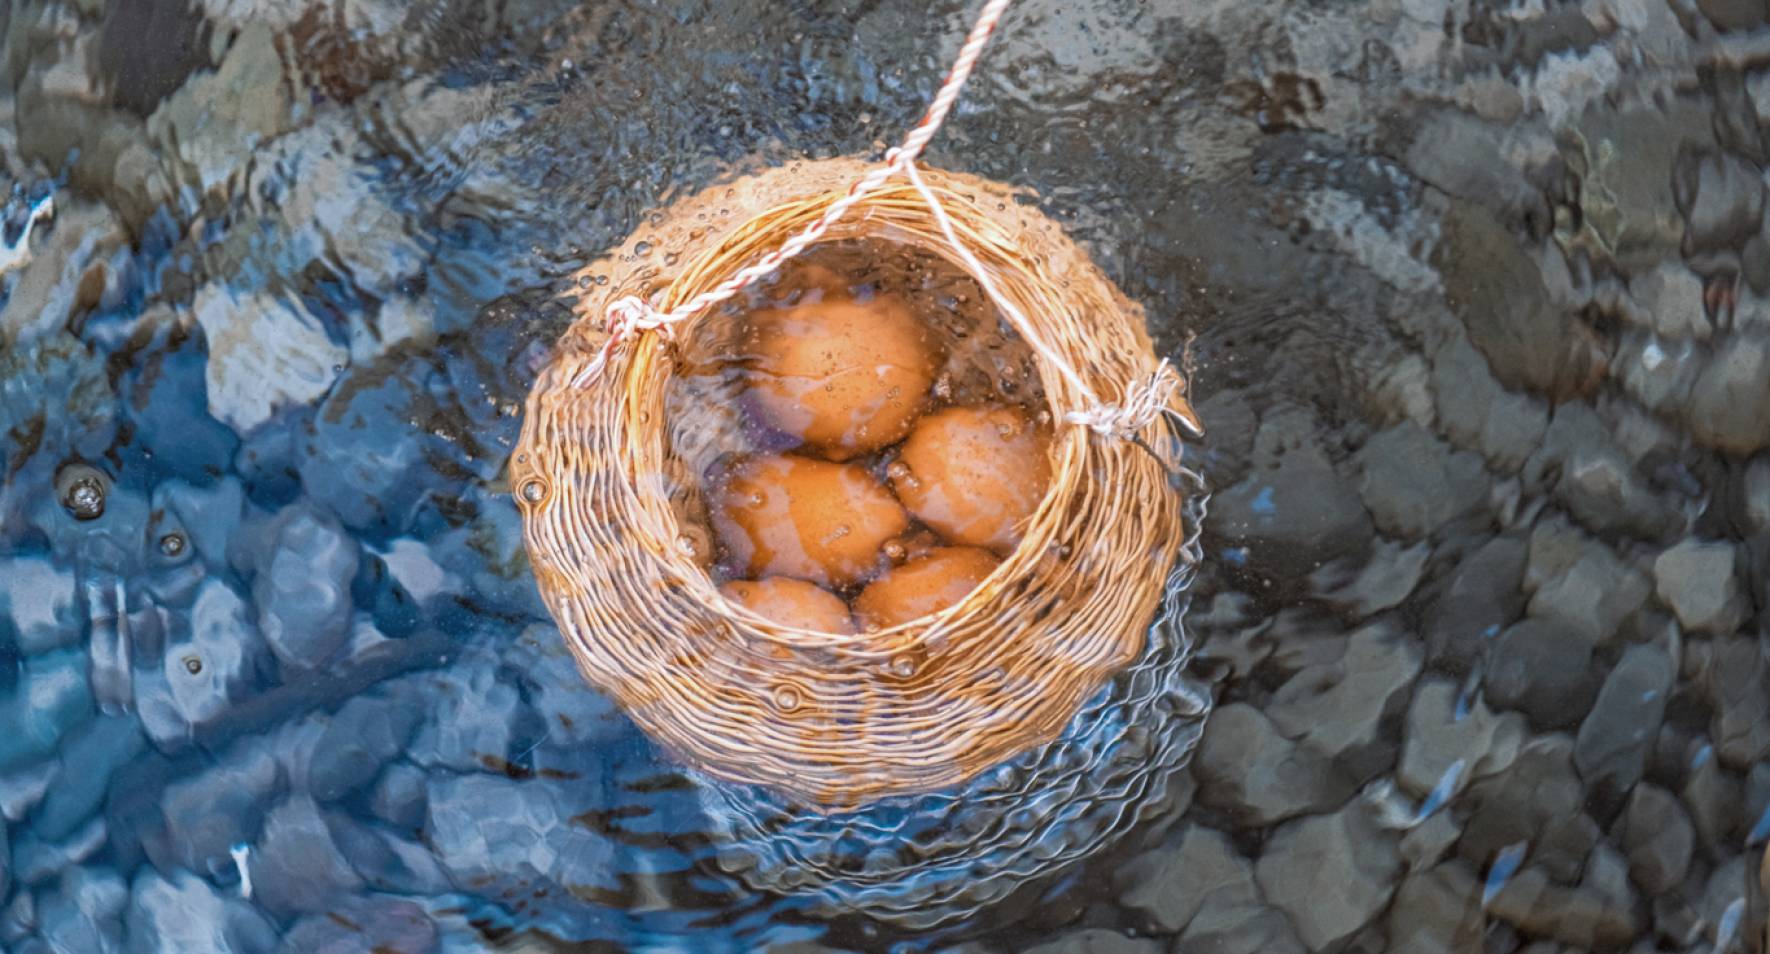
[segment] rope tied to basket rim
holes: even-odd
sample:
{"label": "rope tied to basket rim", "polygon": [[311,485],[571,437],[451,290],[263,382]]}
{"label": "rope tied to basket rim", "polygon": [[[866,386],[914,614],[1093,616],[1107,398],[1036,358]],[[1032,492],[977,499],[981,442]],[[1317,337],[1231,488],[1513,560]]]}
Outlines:
{"label": "rope tied to basket rim", "polygon": [[935,217],[949,245],[991,299],[1030,346],[1073,387],[1082,399],[1083,407],[1064,413],[1063,420],[1107,437],[1134,440],[1143,429],[1166,413],[1195,437],[1203,433],[1197,418],[1174,407],[1173,399],[1186,385],[1181,373],[1164,357],[1148,377],[1127,384],[1118,402],[1103,401],[1068,360],[1045,342],[1024,314],[997,289],[986,268],[957,236],[943,205],[918,174],[916,161],[945,121],[1011,0],[990,0],[983,7],[947,75],[920,122],[906,136],[902,145],[887,151],[883,163],[855,181],[815,221],[772,252],[666,312],[638,295],[627,295],[609,303],[604,316],[605,340],[593,357],[572,379],[574,387],[587,387],[599,377],[623,342],[653,330],[673,340],[674,325],[727,301],[812,246],[853,207],[897,174],[908,178]]}

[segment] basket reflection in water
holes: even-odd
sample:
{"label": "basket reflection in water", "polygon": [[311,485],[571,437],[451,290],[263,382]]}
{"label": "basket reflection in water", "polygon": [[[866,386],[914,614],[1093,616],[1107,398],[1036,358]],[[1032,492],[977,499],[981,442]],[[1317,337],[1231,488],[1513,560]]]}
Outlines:
{"label": "basket reflection in water", "polygon": [[[627,294],[650,298],[666,309],[719,282],[813,220],[868,167],[841,158],[774,169],[682,200],[637,232],[623,249],[590,267],[583,309],[531,393],[511,474],[539,587],[587,678],[693,769],[733,785],[709,786],[708,800],[735,844],[731,865],[778,889],[887,886],[934,865],[1022,870],[1061,860],[1126,824],[1187,757],[1210,701],[1181,674],[1190,648],[1179,626],[1182,595],[1196,559],[1203,490],[1182,480],[1180,435],[1165,414],[1129,441],[1061,423],[1086,395],[1041,356],[1036,365],[1053,421],[1050,484],[1018,543],[975,591],[940,613],[891,627],[847,634],[810,632],[775,625],[726,601],[705,568],[707,540],[679,517],[700,476],[673,453],[666,431],[666,395],[678,343],[716,332],[732,315],[713,308],[677,325],[672,336],[647,334],[626,342],[586,387],[572,384],[601,348],[606,306]],[[1118,395],[1157,366],[1141,314],[1050,221],[1011,190],[973,178],[928,170],[922,174],[996,284],[1096,395]],[[826,241],[880,240],[913,245],[952,259],[927,204],[908,184],[893,183],[871,194],[826,235]],[[896,896],[908,912],[942,893],[935,878]],[[986,835],[963,817],[972,807],[1005,813]],[[1192,419],[1178,393],[1173,410]]]}

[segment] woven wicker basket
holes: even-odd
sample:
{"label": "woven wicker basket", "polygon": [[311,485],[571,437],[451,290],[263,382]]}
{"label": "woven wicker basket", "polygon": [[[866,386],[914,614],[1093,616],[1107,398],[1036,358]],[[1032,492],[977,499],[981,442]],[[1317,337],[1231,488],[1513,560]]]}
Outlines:
{"label": "woven wicker basket", "polygon": [[[729,781],[762,785],[817,805],[839,807],[954,786],[1034,745],[1050,741],[1109,676],[1137,657],[1182,542],[1181,493],[1172,477],[1180,442],[1164,416],[1132,442],[1060,425],[1052,443],[1052,480],[1018,547],[976,591],[942,613],[890,629],[847,636],[783,629],[724,599],[695,556],[669,498],[684,477],[666,438],[664,406],[674,347],[663,335],[645,334],[616,349],[609,365],[586,387],[571,384],[605,341],[601,318],[609,303],[625,295],[653,296],[666,309],[719,282],[813,220],[868,167],[851,158],[779,167],[681,200],[638,230],[621,250],[591,265],[581,314],[532,390],[511,475],[537,583],[587,679],[614,698],[644,730],[698,770]],[[1116,395],[1157,365],[1141,314],[1052,222],[1008,188],[963,175],[925,169],[923,176],[998,285],[1099,394]],[[826,239],[881,238],[947,251],[931,213],[913,187],[897,181],[869,195]],[[1056,418],[1083,401],[1071,384],[1040,361],[1041,379]],[[676,336],[691,336],[726,318],[715,308],[678,326]],[[1183,396],[1172,407],[1191,421]]]}

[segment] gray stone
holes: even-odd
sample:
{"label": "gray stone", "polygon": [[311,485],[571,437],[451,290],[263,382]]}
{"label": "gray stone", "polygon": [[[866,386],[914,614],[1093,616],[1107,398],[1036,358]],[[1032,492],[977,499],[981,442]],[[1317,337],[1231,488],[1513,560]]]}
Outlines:
{"label": "gray stone", "polygon": [[332,341],[319,321],[298,307],[265,292],[236,298],[236,292],[217,283],[200,288],[191,306],[198,324],[203,328],[209,352],[206,389],[210,414],[243,436],[253,432],[287,407],[310,403],[325,394],[348,359],[348,350]]}
{"label": "gray stone", "polygon": [[1748,532],[1764,536],[1770,536],[1770,455],[1759,455],[1753,459],[1747,467],[1742,490],[1744,498],[1743,509]]}
{"label": "gray stone", "polygon": [[40,896],[36,919],[42,946],[36,949],[47,954],[66,952],[109,954],[125,951],[123,917],[131,898],[129,886],[113,870],[75,866],[64,872],[52,890]]}
{"label": "gray stone", "polygon": [[1585,789],[1573,765],[1573,741],[1564,734],[1535,737],[1526,743],[1508,771],[1472,783],[1459,803],[1469,811],[1458,848],[1460,855],[1475,865],[1484,867],[1505,847],[1522,842],[1537,846],[1531,861],[1565,881],[1576,880],[1597,837],[1601,834],[1595,823],[1584,817]]}
{"label": "gray stone", "polygon": [[1426,629],[1428,653],[1432,659],[1447,659],[1466,667],[1482,656],[1490,640],[1524,611],[1525,599],[1522,588],[1527,555],[1526,543],[1516,537],[1498,536],[1487,541],[1471,555],[1459,561],[1454,572],[1428,611]]}
{"label": "gray stone", "polygon": [[1423,871],[1437,865],[1444,855],[1461,837],[1462,831],[1453,813],[1441,810],[1433,812],[1423,820],[1417,820],[1417,808],[1415,815],[1405,820],[1413,826],[1402,836],[1399,853],[1411,872]]}
{"label": "gray stone", "polygon": [[1703,284],[1701,278],[1680,262],[1663,261],[1654,267],[1637,273],[1628,280],[1629,304],[1636,306],[1627,310],[1628,315],[1643,324],[1658,337],[1674,343],[1684,339],[1705,341],[1711,338],[1714,330],[1703,303]]}
{"label": "gray stone", "polygon": [[274,653],[286,665],[307,669],[323,664],[347,641],[351,620],[350,586],[358,566],[358,549],[336,520],[310,503],[291,504],[278,513],[267,532],[272,543],[260,557],[253,585],[259,627]]}
{"label": "gray stone", "polygon": [[1269,719],[1259,711],[1244,703],[1234,703],[1217,709],[1208,721],[1195,758],[1195,774],[1200,784],[1199,801],[1227,811],[1237,824],[1260,827],[1306,812],[1318,812],[1343,802],[1350,794],[1351,784],[1336,775],[1330,762],[1316,752],[1301,748],[1278,733]]}
{"label": "gray stone", "polygon": [[1592,646],[1582,636],[1568,633],[1566,625],[1556,620],[1526,619],[1506,629],[1492,645],[1484,683],[1485,698],[1500,707],[1522,711],[1540,728],[1561,728],[1576,725],[1594,701],[1599,682],[1592,670]]}
{"label": "gray stone", "polygon": [[[1514,714],[1493,714],[1479,698],[1470,703],[1460,699],[1455,684],[1433,678],[1420,683],[1408,712],[1402,753],[1395,777],[1400,787],[1419,798],[1436,791],[1448,797],[1460,792],[1473,781],[1505,770],[1516,759],[1527,732],[1522,719]],[[1452,780],[1448,792],[1444,787],[1447,780]]]}
{"label": "gray stone", "polygon": [[1591,712],[1581,725],[1575,743],[1575,764],[1589,786],[1623,794],[1641,779],[1651,741],[1658,734],[1676,668],[1664,651],[1654,646],[1635,646],[1628,649],[1607,678]]}
{"label": "gray stone", "polygon": [[331,801],[345,796],[376,777],[386,762],[402,753],[422,714],[405,699],[370,696],[357,696],[349,700],[332,717],[316,747],[307,774],[309,790],[319,801]]}
{"label": "gray stone", "polygon": [[1346,558],[1326,564],[1310,575],[1311,586],[1325,601],[1358,618],[1364,618],[1399,605],[1408,598],[1421,579],[1431,554],[1431,547],[1424,542],[1409,547],[1379,538],[1368,560],[1361,562]]}
{"label": "gray stone", "polygon": [[1256,866],[1256,878],[1269,902],[1289,916],[1301,941],[1311,950],[1320,950],[1358,930],[1380,911],[1392,895],[1400,868],[1395,835],[1377,827],[1357,802],[1334,814],[1305,818],[1286,823],[1271,835]]}
{"label": "gray stone", "polygon": [[1121,905],[1143,914],[1153,931],[1170,934],[1181,932],[1200,911],[1220,911],[1259,903],[1259,892],[1254,882],[1253,865],[1237,853],[1227,837],[1220,832],[1195,824],[1186,826],[1176,839],[1172,837],[1160,848],[1143,854],[1115,875]]}
{"label": "gray stone", "polygon": [[1742,329],[1719,345],[1715,355],[1698,380],[1687,409],[1687,423],[1694,438],[1701,444],[1735,455],[1747,456],[1770,445],[1770,333],[1760,329]]}
{"label": "gray stone", "polygon": [[1447,437],[1459,447],[1479,451],[1489,464],[1501,472],[1515,472],[1541,443],[1550,416],[1546,403],[1527,395],[1507,390],[1495,380],[1480,352],[1460,333],[1447,339],[1435,356],[1432,376],[1438,419]]}
{"label": "gray stone", "polygon": [[1488,910],[1491,915],[1514,925],[1527,934],[1549,937],[1582,948],[1608,948],[1626,944],[1637,936],[1639,929],[1633,910],[1619,905],[1599,892],[1584,888],[1569,888],[1551,883],[1546,875],[1535,867],[1526,867],[1515,875],[1494,895]]}
{"label": "gray stone", "polygon": [[19,651],[26,657],[79,642],[83,631],[81,615],[75,601],[75,578],[71,569],[58,569],[49,559],[42,557],[18,557],[0,563],[0,633],[8,625],[14,630]]}
{"label": "gray stone", "polygon": [[143,706],[163,705],[168,710],[161,721],[180,725],[185,733],[219,723],[257,689],[265,659],[265,642],[250,617],[248,605],[225,583],[212,577],[201,584],[189,615],[188,632],[167,645],[160,665],[165,687],[164,699],[143,698]]}
{"label": "gray stone", "polygon": [[1358,453],[1361,469],[1360,495],[1379,530],[1406,539],[1424,539],[1447,522],[1486,506],[1490,482],[1479,458],[1470,452],[1456,451],[1410,420],[1374,435]]}
{"label": "gray stone", "polygon": [[305,795],[294,795],[265,815],[263,831],[249,858],[255,900],[276,917],[328,911],[338,898],[358,891],[364,883],[340,852],[314,801]]}
{"label": "gray stone", "polygon": [[241,743],[230,749],[219,763],[196,775],[169,783],[159,803],[166,836],[162,846],[149,841],[149,854],[162,869],[181,867],[197,871],[214,871],[232,867],[231,847],[251,841],[256,834],[270,801],[282,783],[282,773],[275,759],[261,748]]}
{"label": "gray stone", "polygon": [[1514,237],[1489,211],[1462,201],[1453,202],[1443,221],[1443,239],[1435,258],[1444,279],[1445,294],[1464,323],[1471,343],[1486,359],[1491,372],[1507,388],[1538,391],[1557,399],[1579,393],[1594,384],[1604,369],[1603,349],[1589,329],[1553,304],[1539,268]]}
{"label": "gray stone", "polygon": [[1390,950],[1421,954],[1455,954],[1480,949],[1484,922],[1481,905],[1481,884],[1462,862],[1452,861],[1409,876],[1398,889],[1387,920]]}
{"label": "gray stone", "polygon": [[52,841],[66,837],[96,812],[104,802],[114,773],[138,754],[146,746],[137,719],[125,716],[101,716],[83,728],[60,752],[62,769],[51,786],[34,822],[33,831],[39,837]]}
{"label": "gray stone", "polygon": [[277,947],[275,928],[264,916],[242,901],[222,896],[207,882],[186,871],[175,872],[168,878],[146,869],[133,880],[127,921],[131,954],[267,954]]}
{"label": "gray stone", "polygon": [[1709,351],[1706,346],[1693,340],[1663,341],[1648,332],[1634,330],[1621,336],[1614,365],[1627,394],[1655,413],[1679,420],[1685,415],[1689,398],[1708,360]]}
{"label": "gray stone", "polygon": [[1528,606],[1530,616],[1555,620],[1568,631],[1594,644],[1604,644],[1614,640],[1623,622],[1645,603],[1650,590],[1646,576],[1620,560],[1607,547],[1562,524],[1546,521],[1539,524],[1532,533],[1526,583],[1533,593]]}
{"label": "gray stone", "polygon": [[353,954],[370,950],[378,954],[429,954],[439,949],[441,940],[437,926],[421,906],[405,899],[385,896],[343,898],[333,911],[304,917],[297,921],[284,937],[279,954]]}
{"label": "gray stone", "polygon": [[369,796],[369,809],[375,816],[400,829],[416,832],[420,827],[425,816],[428,775],[420,769],[406,763],[396,763],[389,766],[377,781]]}
{"label": "gray stone", "polygon": [[0,779],[0,818],[10,822],[19,822],[43,799],[50,785],[61,770],[60,766],[51,762],[42,762],[31,767],[14,772]]}
{"label": "gray stone", "polygon": [[149,136],[179,161],[179,180],[200,194],[223,188],[229,179],[242,173],[244,162],[260,144],[290,129],[303,112],[283,74],[276,32],[267,22],[250,22],[232,43],[214,71],[199,74],[159,104],[146,123]]}
{"label": "gray stone", "polygon": [[1656,786],[1642,782],[1633,789],[1623,821],[1630,877],[1650,896],[1659,896],[1681,884],[1692,857],[1695,835],[1693,824],[1675,796]]}
{"label": "gray stone", "polygon": [[362,822],[340,811],[331,811],[325,815],[327,828],[340,854],[371,890],[421,897],[450,893],[451,885],[430,850],[415,842],[402,838],[375,825]]}
{"label": "gray stone", "polygon": [[518,781],[500,775],[474,774],[455,776],[440,774],[432,778],[427,796],[426,838],[439,865],[458,888],[488,894],[488,886],[500,885],[533,889],[534,884],[546,884],[567,859],[577,872],[597,871],[614,863],[614,847],[571,819],[583,811],[553,779]]}
{"label": "gray stone", "polygon": [[1710,729],[1719,756],[1724,763],[1735,768],[1743,769],[1770,755],[1770,647],[1761,637],[1743,636],[1714,640],[1713,661],[1697,681],[1713,714]]}
{"label": "gray stone", "polygon": [[1171,949],[1176,954],[1305,954],[1306,950],[1289,919],[1280,911],[1258,904],[1251,903],[1203,910],[1193,920],[1187,931]]}
{"label": "gray stone", "polygon": [[501,676],[497,659],[488,653],[470,651],[446,670],[422,674],[399,681],[412,689],[405,698],[426,700],[427,714],[407,749],[406,758],[425,768],[447,768],[459,771],[484,771],[489,765],[498,766],[510,756],[518,728],[525,711],[517,685]]}
{"label": "gray stone", "polygon": [[1029,954],[1162,954],[1164,946],[1153,939],[1129,937],[1117,931],[1101,928],[1085,928],[1066,933],[1053,940],[1026,949]]}
{"label": "gray stone", "polygon": [[1722,542],[1703,542],[1687,540],[1661,553],[1654,564],[1656,591],[1661,601],[1671,608],[1686,631],[1730,636],[1745,618],[1747,609],[1737,574],[1737,552],[1732,545]]}
{"label": "gray stone", "polygon": [[1297,741],[1301,747],[1330,758],[1376,743],[1378,724],[1397,696],[1405,691],[1422,666],[1421,654],[1414,640],[1385,623],[1374,623],[1358,629],[1348,638],[1343,656],[1336,661],[1303,669],[1277,689],[1265,711],[1281,734]]}
{"label": "gray stone", "polygon": [[43,839],[27,828],[13,846],[13,877],[21,885],[35,885],[49,880],[72,867],[83,864],[93,858],[109,842],[111,835],[104,816],[93,816],[62,838],[54,840]]}
{"label": "gray stone", "polygon": [[520,676],[523,697],[544,725],[545,737],[534,753],[536,770],[566,766],[553,764],[561,756],[609,744],[632,726],[607,695],[592,688],[585,681],[557,627],[546,623],[529,626],[513,641],[503,657],[504,664]]}
{"label": "gray stone", "polygon": [[1761,26],[1766,18],[1765,5],[1755,0],[1696,0],[1696,7],[1717,27],[1725,31],[1737,31],[1750,30]]}
{"label": "gray stone", "polygon": [[1699,750],[1690,773],[1680,794],[1683,803],[1688,809],[1700,844],[1715,845],[1733,841],[1739,836],[1742,823],[1743,792],[1739,781],[1725,770],[1714,756],[1712,749]]}
{"label": "gray stone", "polygon": [[1256,436],[1250,471],[1241,481],[1214,496],[1207,524],[1225,536],[1249,543],[1252,559],[1287,566],[1317,562],[1365,549],[1371,535],[1370,519],[1353,488],[1341,477],[1319,442],[1322,428],[1311,410],[1286,405],[1267,410]]}
{"label": "gray stone", "polygon": [[[1685,153],[1676,165],[1672,182],[1674,197],[1686,220],[1684,251],[1687,257],[1699,257],[1701,253],[1738,248],[1757,233],[1763,219],[1765,184],[1755,164],[1725,152]],[[1758,6],[1758,19],[1763,19],[1762,5],[1755,0],[1746,0],[1747,5]]]}
{"label": "gray stone", "polygon": [[10,772],[54,752],[64,734],[81,726],[93,711],[87,675],[87,660],[84,652],[74,649],[57,651],[32,658],[25,662],[8,697],[0,701],[0,724],[8,728],[0,737],[0,772]]}
{"label": "gray stone", "polygon": [[1591,406],[1583,402],[1571,402],[1558,406],[1545,434],[1541,450],[1530,460],[1525,476],[1541,481],[1552,478],[1554,495],[1583,526],[1602,534],[1628,533],[1649,538],[1660,537],[1682,526],[1681,514],[1660,494],[1635,475],[1635,459],[1642,455],[1630,455]]}

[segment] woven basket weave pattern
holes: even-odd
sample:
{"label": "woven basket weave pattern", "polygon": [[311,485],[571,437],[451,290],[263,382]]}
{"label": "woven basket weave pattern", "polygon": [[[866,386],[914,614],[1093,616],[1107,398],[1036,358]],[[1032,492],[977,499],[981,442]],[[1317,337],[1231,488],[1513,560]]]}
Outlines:
{"label": "woven basket weave pattern", "polygon": [[[569,384],[602,345],[599,317],[611,302],[627,294],[654,295],[665,309],[718,282],[812,220],[867,167],[844,158],[782,167],[682,200],[585,273],[594,278],[581,313],[531,395],[511,474],[539,587],[588,680],[613,696],[641,727],[691,765],[724,780],[765,785],[817,804],[835,806],[950,787],[1055,735],[1108,676],[1136,658],[1182,540],[1180,499],[1161,460],[1144,447],[1060,426],[1052,445],[1052,481],[1019,546],[969,597],[935,616],[883,631],[845,637],[784,629],[727,602],[687,548],[669,495],[686,477],[668,447],[663,413],[673,345],[655,333],[628,342],[588,388]],[[929,169],[923,175],[999,284],[1100,394],[1113,395],[1155,365],[1141,314],[1048,219],[1003,186]],[[890,185],[869,197],[826,238],[878,238],[944,251],[944,243],[922,198],[908,185]],[[1045,393],[1057,418],[1082,400],[1060,376],[1041,366]],[[675,334],[690,337],[729,317],[714,309],[684,323]],[[1168,428],[1157,422],[1143,436],[1150,447],[1172,446]]]}

